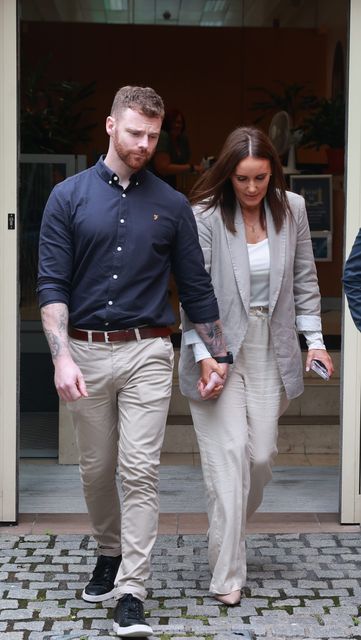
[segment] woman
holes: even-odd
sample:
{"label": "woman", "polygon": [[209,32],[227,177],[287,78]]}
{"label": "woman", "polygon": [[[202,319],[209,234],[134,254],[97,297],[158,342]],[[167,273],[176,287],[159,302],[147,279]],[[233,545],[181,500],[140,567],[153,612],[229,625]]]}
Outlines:
{"label": "woman", "polygon": [[179,109],[173,108],[166,112],[157,148],[152,161],[152,165],[156,174],[176,189],[177,183],[177,176],[181,174],[192,172],[200,172],[202,169],[200,165],[195,166],[190,162],[191,154],[188,139],[185,132],[185,120],[183,114]]}
{"label": "woman", "polygon": [[[211,275],[220,310],[227,346],[233,354],[233,365],[217,364],[211,357],[184,315],[179,376],[182,393],[188,397],[199,446],[207,497],[209,525],[209,562],[212,574],[210,589],[218,600],[230,606],[239,603],[246,576],[245,521],[261,504],[264,487],[271,478],[271,466],[277,453],[278,419],[290,401],[303,392],[303,367],[297,332],[304,333],[308,347],[306,371],[310,369],[313,358],[322,361],[331,376],[333,372],[332,360],[325,349],[321,332],[320,297],[304,199],[297,194],[286,192],[282,169],[277,153],[266,135],[254,127],[241,127],[232,132],[227,139],[217,161],[197,182],[192,195],[199,235],[207,268]],[[211,371],[223,366],[223,380],[207,395],[205,389]]]}

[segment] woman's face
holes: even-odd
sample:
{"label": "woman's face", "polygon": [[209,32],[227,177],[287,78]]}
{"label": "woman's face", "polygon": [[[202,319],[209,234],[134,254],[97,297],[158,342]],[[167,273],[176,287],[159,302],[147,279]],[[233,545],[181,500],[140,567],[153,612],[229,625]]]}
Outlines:
{"label": "woman's face", "polygon": [[271,174],[271,165],[269,160],[264,158],[257,158],[249,156],[237,164],[235,170],[231,176],[231,180],[236,197],[242,209],[255,210],[260,210],[260,206],[263,200],[266,195]]}
{"label": "woman's face", "polygon": [[171,122],[170,131],[171,135],[177,136],[181,134],[183,126],[183,119],[181,115],[182,114],[178,114],[175,119]]}

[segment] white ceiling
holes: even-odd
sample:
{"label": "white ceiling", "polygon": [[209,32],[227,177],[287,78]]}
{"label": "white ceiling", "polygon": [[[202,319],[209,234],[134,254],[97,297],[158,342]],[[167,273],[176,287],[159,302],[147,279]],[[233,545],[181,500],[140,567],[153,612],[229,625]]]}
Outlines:
{"label": "white ceiling", "polygon": [[20,16],[23,21],[49,21],[101,23],[118,24],[134,24],[192,26],[209,26],[270,27],[274,26],[287,27],[315,28],[331,26],[343,26],[346,22],[348,0],[20,0]]}

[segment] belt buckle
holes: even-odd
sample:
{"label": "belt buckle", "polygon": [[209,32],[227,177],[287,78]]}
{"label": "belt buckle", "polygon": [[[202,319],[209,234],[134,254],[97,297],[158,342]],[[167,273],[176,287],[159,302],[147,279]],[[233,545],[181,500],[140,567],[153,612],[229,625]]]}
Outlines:
{"label": "belt buckle", "polygon": [[104,341],[105,343],[109,343],[110,341],[109,337],[108,332],[104,332]]}

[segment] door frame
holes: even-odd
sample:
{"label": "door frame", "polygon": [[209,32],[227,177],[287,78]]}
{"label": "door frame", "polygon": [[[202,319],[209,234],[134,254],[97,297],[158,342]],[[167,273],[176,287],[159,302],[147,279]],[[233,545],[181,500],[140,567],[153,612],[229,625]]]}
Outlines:
{"label": "door frame", "polygon": [[17,247],[18,223],[17,180],[18,144],[17,115],[18,111],[17,88],[17,36],[18,28],[16,0],[0,0],[0,180],[0,295],[1,299],[0,312],[0,522],[13,523],[17,521],[17,477],[18,391],[18,331],[19,315],[18,292],[18,252]]}
{"label": "door frame", "polygon": [[[357,330],[351,318],[347,303],[343,294],[341,373],[341,474],[340,507],[341,523],[359,523],[361,518],[360,473],[360,432],[361,398],[361,334]],[[350,0],[348,43],[348,95],[346,165],[345,184],[346,206],[344,244],[344,257],[348,256],[357,233],[361,225],[361,184],[360,180],[361,170],[361,79],[359,67],[361,56],[361,2],[357,0]]]}
{"label": "door frame", "polygon": [[[1,299],[0,312],[0,523],[14,523],[17,519],[18,482],[17,477],[19,407],[18,383],[19,357],[18,247],[18,116],[18,83],[17,60],[18,22],[16,0],[0,0],[0,295]],[[361,520],[360,479],[361,354],[361,335],[354,326],[343,297],[343,337],[341,375],[341,472],[340,511],[342,523],[355,523]],[[361,225],[361,120],[361,76],[359,72],[359,61],[361,57],[361,0],[350,0],[348,75],[348,100],[346,200],[345,257],[349,254],[356,234]],[[9,228],[13,219],[15,223],[15,229]]]}

